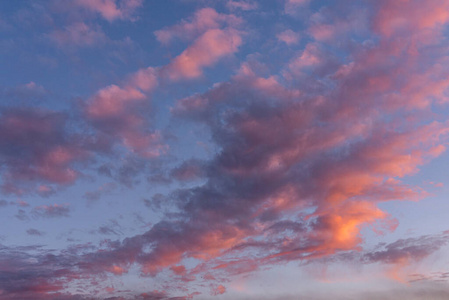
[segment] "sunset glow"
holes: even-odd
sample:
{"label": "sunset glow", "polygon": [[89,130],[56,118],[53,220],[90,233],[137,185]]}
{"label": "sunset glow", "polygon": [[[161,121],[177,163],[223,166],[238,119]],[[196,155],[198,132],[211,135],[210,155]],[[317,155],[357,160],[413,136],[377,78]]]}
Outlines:
{"label": "sunset glow", "polygon": [[277,299],[367,299],[449,299],[448,153],[449,135],[449,0],[34,0],[12,1],[0,1],[0,163],[0,218],[0,300],[173,299]]}

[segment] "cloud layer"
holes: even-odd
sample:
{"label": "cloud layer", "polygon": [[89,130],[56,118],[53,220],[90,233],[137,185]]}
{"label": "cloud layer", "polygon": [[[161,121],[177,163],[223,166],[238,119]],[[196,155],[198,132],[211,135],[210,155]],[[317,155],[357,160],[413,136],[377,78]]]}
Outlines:
{"label": "cloud layer", "polygon": [[[363,232],[370,228],[378,235],[394,231],[399,223],[383,205],[386,201],[418,201],[430,195],[424,188],[406,179],[420,172],[420,168],[445,152],[448,142],[449,124],[444,115],[449,83],[447,28],[449,5],[443,0],[365,1],[343,5],[331,4],[315,11],[309,1],[288,0],[277,13],[284,18],[297,18],[302,25],[295,28],[258,33],[266,40],[255,50],[251,36],[261,24],[249,22],[256,16],[264,20],[270,15],[261,4],[249,1],[229,1],[221,7],[233,13],[220,12],[219,8],[200,8],[174,25],[153,31],[156,39],[163,47],[173,47],[174,55],[159,65],[139,67],[114,83],[97,83],[90,93],[77,99],[69,112],[52,108],[10,104],[0,107],[0,132],[1,185],[4,195],[49,197],[84,180],[98,187],[80,194],[93,206],[104,194],[129,207],[135,205],[129,198],[115,195],[135,183],[146,193],[158,191],[152,195],[140,195],[150,212],[140,218],[145,225],[129,234],[118,222],[127,214],[116,207],[117,218],[85,232],[102,237],[99,243],[85,242],[54,250],[39,246],[0,246],[0,299],[187,299],[216,296],[222,299],[235,290],[227,284],[231,279],[293,262],[312,264],[321,260],[349,262],[363,266],[382,265],[391,279],[414,282],[404,270],[444,249],[449,241],[448,231],[407,238],[366,248]],[[146,4],[142,1],[78,0],[70,4],[79,13],[70,24],[44,35],[58,46],[88,48],[108,40],[107,33],[118,23],[128,21],[127,26],[138,21],[138,10]],[[5,210],[16,204],[20,207],[15,217],[22,222],[48,222],[84,216],[81,208],[65,202],[29,204],[19,198],[15,201],[0,200],[0,206]],[[158,288],[142,291],[130,290],[114,281],[128,276],[158,280]],[[241,61],[231,76],[219,83],[206,74],[226,67],[226,58]],[[436,287],[429,278],[427,294],[438,299],[447,295],[447,288]],[[27,225],[26,235],[44,240],[47,232]],[[421,292],[421,286],[405,291],[391,291],[415,299]],[[207,154],[198,155],[195,147],[200,144],[212,146]],[[37,84],[32,82],[17,90],[36,91]],[[372,293],[366,299],[380,299],[379,293]],[[38,88],[40,99],[49,94]]]}

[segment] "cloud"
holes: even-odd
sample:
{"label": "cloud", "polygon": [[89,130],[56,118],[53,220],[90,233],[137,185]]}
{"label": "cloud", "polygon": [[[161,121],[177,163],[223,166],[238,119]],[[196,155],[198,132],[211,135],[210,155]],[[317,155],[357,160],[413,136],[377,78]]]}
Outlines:
{"label": "cloud", "polygon": [[[419,168],[445,151],[448,143],[449,122],[429,117],[429,109],[447,101],[447,50],[437,38],[441,33],[441,23],[446,21],[445,13],[435,16],[435,1],[419,10],[413,1],[403,10],[387,1],[378,1],[366,27],[376,30],[376,39],[355,45],[346,39],[336,46],[329,43],[336,34],[344,40],[351,26],[340,26],[338,32],[319,31],[315,22],[309,31],[314,38],[284,66],[278,74],[261,75],[246,61],[230,80],[215,84],[210,90],[176,101],[171,110],[173,117],[185,122],[196,122],[208,128],[210,141],[217,150],[208,160],[188,160],[164,173],[158,179],[185,181],[198,178],[203,180],[142,201],[148,208],[163,210],[161,219],[144,232],[121,240],[105,240],[97,247],[89,245],[66,249],[57,255],[47,250],[34,256],[15,249],[1,248],[0,291],[10,299],[63,292],[72,284],[107,275],[121,276],[138,267],[144,276],[154,276],[168,269],[168,281],[175,279],[184,282],[203,277],[216,296],[227,291],[220,282],[229,276],[254,272],[260,268],[292,261],[306,262],[358,252],[363,263],[395,264],[424,259],[447,244],[447,233],[400,240],[363,253],[362,229],[369,227],[381,232],[394,230],[398,223],[379,205],[389,200],[418,200],[428,195],[421,187],[407,184],[404,178],[419,172]],[[158,157],[166,151],[161,135],[152,125],[150,95],[162,77],[172,81],[199,78],[204,69],[237,52],[242,42],[243,33],[233,26],[234,18],[207,9],[198,11],[192,19],[158,32],[157,38],[165,43],[184,35],[194,42],[165,67],[140,69],[119,84],[106,86],[87,99],[83,112],[97,139],[105,141],[103,153],[111,153],[116,146],[130,155],[123,159],[127,164],[113,174],[114,161],[100,166],[99,172],[110,177],[127,178],[140,171],[150,158]],[[67,120],[64,114],[34,109],[20,110],[4,110],[0,121],[0,158],[4,161],[6,188],[14,189],[19,181],[42,181],[51,184],[69,184],[79,176],[73,164],[85,160],[90,148],[64,130]],[[122,18],[115,1],[97,1],[89,3],[80,1],[85,8],[100,13],[109,21]],[[36,206],[30,214],[38,219],[69,216],[69,205]],[[121,233],[109,224],[91,232],[115,236]],[[136,298],[151,299],[169,297],[167,292],[152,291]],[[403,17],[404,11],[416,16],[417,24]],[[26,210],[19,210],[16,218],[29,220]],[[307,1],[287,1],[288,5],[301,6]],[[85,196],[91,199],[99,197],[101,189]],[[446,295],[446,291],[437,291],[428,297]],[[398,295],[419,295],[401,291]],[[379,294],[367,295],[375,300]]]}
{"label": "cloud", "polygon": [[242,43],[242,38],[243,32],[238,29],[243,20],[231,14],[230,15],[217,13],[213,8],[205,8],[197,11],[190,21],[183,20],[181,23],[155,32],[156,36],[160,42],[167,44],[175,38],[180,38],[194,41],[181,54],[176,57],[167,65],[161,68],[160,75],[173,81],[177,81],[183,79],[193,79],[201,76],[204,68],[209,67],[217,63],[219,60],[236,52]]}
{"label": "cloud", "polygon": [[57,30],[53,32],[49,35],[50,39],[60,47],[74,47],[72,46],[89,47],[94,46],[105,42],[107,38],[103,31],[99,28],[93,28],[89,26],[82,22],[78,22],[68,26],[62,30]]}
{"label": "cloud", "polygon": [[64,217],[68,217],[70,212],[70,209],[68,205],[65,205],[56,204],[52,205],[48,205],[50,206],[44,205],[35,207],[32,211],[33,216],[34,216],[38,218],[51,218]]}
{"label": "cloud", "polygon": [[68,184],[74,182],[78,176],[79,172],[72,168],[72,164],[79,161],[85,161],[88,157],[88,152],[82,148],[82,141],[78,136],[69,134],[65,130],[67,122],[67,116],[63,113],[31,108],[3,109],[0,119],[0,135],[1,139],[0,146],[0,155],[5,167],[3,175],[3,191],[19,194],[25,191],[20,184],[28,182],[45,182],[57,184]]}
{"label": "cloud", "polygon": [[417,299],[430,299],[441,300],[447,298],[449,295],[449,291],[446,284],[431,283],[425,284],[414,285],[410,288],[401,287],[397,288],[387,291],[376,291],[365,293],[363,297],[368,300],[379,300],[383,299],[387,300],[400,299]]}
{"label": "cloud", "polygon": [[[418,127],[414,121],[408,124],[384,123],[385,115],[398,116],[410,110],[426,107],[408,92],[399,95],[395,92],[405,82],[414,82],[415,72],[401,72],[398,78],[385,70],[389,68],[407,70],[416,66],[400,59],[392,66],[384,60],[385,55],[396,55],[381,41],[378,47],[360,51],[345,74],[341,73],[341,66],[324,55],[319,44],[309,44],[300,56],[295,68],[310,68],[312,77],[328,73],[334,81],[312,92],[323,92],[323,96],[304,96],[282,88],[272,89],[267,93],[267,87],[280,86],[274,77],[267,86],[268,78],[259,78],[251,70],[242,72],[229,82],[218,84],[206,93],[180,100],[173,110],[176,115],[207,124],[220,151],[208,166],[208,182],[204,185],[178,194],[179,207],[196,220],[205,219],[211,228],[211,222],[234,222],[244,234],[233,237],[239,242],[233,246],[237,252],[239,243],[249,245],[245,240],[260,234],[256,228],[269,227],[283,219],[293,221],[292,211],[296,211],[305,230],[289,234],[273,236],[273,241],[266,237],[264,242],[251,246],[265,250],[266,260],[272,263],[281,260],[311,259],[361,247],[360,228],[380,222],[390,231],[398,224],[376,206],[378,202],[396,199],[419,199],[425,195],[424,191],[401,183],[400,178],[417,172],[419,167],[443,151],[447,142],[448,124],[444,122],[430,122],[424,118]],[[419,95],[419,101],[438,101],[440,92],[427,90]],[[419,67],[433,69],[434,62],[423,57]],[[380,93],[401,103],[402,107],[394,105],[386,99],[378,101]],[[301,217],[300,212],[308,208],[315,210]],[[377,70],[381,69],[385,77],[379,80]],[[426,77],[431,86],[434,80]]]}
{"label": "cloud", "polygon": [[226,290],[225,286],[221,285],[218,285],[218,286],[212,289],[212,295],[214,295],[214,296],[223,294],[227,291]]}
{"label": "cloud", "polygon": [[130,19],[132,20],[134,14],[137,9],[143,5],[143,0],[81,0],[77,0],[70,4],[84,9],[87,11],[100,14],[102,17],[110,22],[121,19],[123,20]]}
{"label": "cloud", "polygon": [[100,90],[91,101],[91,105],[87,108],[88,110],[87,112],[90,117],[95,119],[110,118],[116,117],[118,115],[124,110],[125,106],[129,103],[141,101],[145,99],[145,95],[138,90],[133,88],[129,88],[123,89],[118,86],[114,85],[109,86]]}
{"label": "cloud", "polygon": [[[72,268],[76,258],[69,255],[64,256],[56,255],[37,246],[22,247],[11,248],[3,246],[0,249],[1,254],[0,265],[0,290],[2,294],[2,298],[10,300],[23,299],[35,299],[42,300],[56,297],[63,300],[71,300],[75,299],[80,300],[86,300],[92,298],[70,293],[63,293],[64,285],[72,280],[81,278],[73,274]],[[33,251],[36,255],[31,255],[26,252]]]}
{"label": "cloud", "polygon": [[387,37],[391,37],[394,35],[401,35],[431,29],[432,30],[439,28],[449,20],[449,12],[448,14],[449,5],[445,0],[434,0],[430,1],[424,5],[419,1],[414,0],[410,1],[407,1],[406,5],[401,5],[405,3],[385,1],[383,0],[378,7],[378,11],[374,23],[375,29],[381,34]]}
{"label": "cloud", "polygon": [[153,196],[151,199],[143,199],[144,205],[150,209],[159,210],[163,207],[164,202],[168,202],[169,200],[168,198],[163,195],[159,193],[154,195]]}
{"label": "cloud", "polygon": [[178,266],[173,266],[169,269],[172,270],[175,274],[180,275],[184,275],[186,272],[186,268],[182,265]]}
{"label": "cloud", "polygon": [[230,0],[226,3],[226,7],[231,10],[234,10],[239,9],[245,11],[254,10],[258,8],[258,6],[257,2],[245,1],[236,1]]}
{"label": "cloud", "polygon": [[285,3],[284,9],[286,14],[293,15],[296,13],[299,8],[302,8],[307,7],[308,3],[309,5],[310,0],[286,0]]}
{"label": "cloud", "polygon": [[98,139],[104,141],[106,148],[110,149],[117,144],[123,145],[133,153],[146,158],[154,158],[163,154],[168,150],[168,146],[164,143],[162,133],[151,129],[151,120],[147,117],[151,113],[149,94],[156,88],[161,77],[176,81],[182,79],[191,79],[201,76],[203,68],[213,65],[220,59],[236,52],[241,43],[241,32],[231,27],[223,29],[217,28],[227,24],[232,27],[238,23],[237,18],[231,15],[218,14],[214,9],[202,9],[195,14],[192,22],[184,21],[179,25],[159,31],[158,35],[176,36],[176,32],[180,31],[181,36],[201,34],[189,47],[167,65],[161,68],[151,68],[141,69],[130,75],[121,85],[111,85],[101,89],[86,101],[84,109],[84,114],[88,122],[97,129]]}
{"label": "cloud", "polygon": [[173,59],[168,66],[166,66],[162,72],[170,79],[174,81],[182,79],[191,79],[196,78],[202,75],[202,69],[210,66],[218,62],[219,59],[237,52],[238,48],[242,43],[241,34],[239,31],[231,28],[225,29],[211,29],[207,31],[197,39],[185,50],[178,56]]}
{"label": "cloud", "polygon": [[[177,101],[172,111],[175,116],[207,125],[211,132],[212,140],[220,150],[212,159],[201,164],[205,181],[198,186],[177,189],[165,197],[166,204],[176,207],[176,214],[169,215],[146,232],[120,241],[109,241],[106,249],[86,253],[80,256],[77,266],[83,274],[124,274],[134,265],[139,265],[143,274],[154,275],[168,268],[179,274],[192,275],[211,270],[219,276],[255,271],[262,263],[268,265],[294,260],[310,260],[361,249],[362,242],[361,229],[367,226],[380,226],[380,230],[393,230],[397,223],[377,205],[383,201],[419,199],[426,195],[422,190],[401,182],[401,178],[417,172],[420,166],[443,152],[447,143],[448,123],[428,120],[423,116],[418,123],[405,120],[399,123],[385,121],[425,107],[413,97],[417,90],[408,88],[416,73],[405,71],[415,68],[414,61],[397,60],[393,65],[383,57],[395,55],[396,44],[387,37],[377,45],[355,49],[352,63],[326,58],[319,43],[309,44],[301,54],[299,68],[310,67],[310,73],[299,74],[312,82],[317,74],[326,74],[329,84],[311,91],[291,88],[282,84],[280,76],[261,77],[246,63],[231,80],[215,85],[210,91]],[[128,132],[137,128],[127,120],[141,119],[136,108],[147,99],[143,91],[152,71],[146,70],[143,81],[129,81],[120,86],[114,85],[104,88],[89,100],[86,110],[89,118],[104,133],[119,138],[132,149],[140,149],[126,140]],[[172,80],[199,76],[203,68],[214,63],[221,57],[235,52],[241,41],[239,33],[233,28],[221,29],[208,29],[164,70]],[[402,242],[367,256],[372,262],[376,259],[393,260],[402,249],[415,254],[417,258],[425,256],[418,246]],[[419,61],[421,70],[445,72],[434,67],[440,56],[427,56],[423,52],[423,59]],[[435,102],[442,90],[418,89],[420,101]],[[181,179],[190,177],[192,165],[184,164],[173,171],[172,176]],[[183,260],[192,258],[200,261],[194,270],[180,267]],[[432,77],[423,75],[423,86],[434,83]],[[391,68],[402,71],[385,72]],[[154,201],[146,201],[151,207]],[[405,91],[398,96],[397,90]],[[393,47],[385,46],[391,42]]]}
{"label": "cloud", "polygon": [[11,88],[7,88],[0,90],[0,95],[5,101],[9,101],[15,104],[20,103],[24,103],[24,102],[28,103],[33,100],[42,100],[47,95],[52,94],[42,86],[32,81],[28,82],[29,83],[19,85],[19,86]]}
{"label": "cloud", "polygon": [[154,33],[159,42],[163,44],[168,44],[176,38],[191,40],[195,39],[209,30],[214,29],[219,29],[225,26],[234,27],[238,26],[242,21],[241,19],[231,14],[222,14],[217,12],[212,8],[202,8],[195,13],[191,20],[182,20],[179,24],[159,30]]}
{"label": "cloud", "polygon": [[20,207],[26,207],[30,206],[28,202],[22,200],[18,200],[16,203],[12,203],[10,204],[15,204]]}
{"label": "cloud", "polygon": [[[317,41],[326,42],[331,42],[336,43],[337,41],[349,36],[356,37],[364,36],[368,31],[368,25],[365,19],[370,17],[366,11],[355,6],[353,7],[346,7],[345,12],[336,13],[329,10],[322,10],[313,14],[309,21],[310,25],[307,29],[307,33]],[[334,7],[334,9],[339,9],[338,7]]]}
{"label": "cloud", "polygon": [[111,183],[107,183],[101,186],[96,190],[88,192],[87,192],[82,196],[85,198],[90,202],[96,201],[100,199],[103,195],[108,194],[114,191],[117,187],[118,186],[114,183],[110,182]]}
{"label": "cloud", "polygon": [[14,216],[18,219],[22,221],[26,221],[30,219],[29,218],[25,210],[21,209],[19,209],[16,215]]}
{"label": "cloud", "polygon": [[92,234],[111,235],[121,235],[124,233],[120,230],[122,230],[122,228],[119,223],[115,220],[111,220],[105,225],[99,226],[98,229],[89,231]]}
{"label": "cloud", "polygon": [[35,236],[43,236],[45,233],[36,229],[30,228],[32,229],[29,229],[26,231],[28,235]]}
{"label": "cloud", "polygon": [[300,39],[300,35],[290,29],[289,29],[282,32],[277,35],[278,40],[283,42],[288,45],[298,44],[296,43],[298,43]]}
{"label": "cloud", "polygon": [[389,244],[382,244],[378,245],[377,249],[364,255],[362,259],[371,263],[383,263],[393,265],[393,268],[389,269],[389,274],[392,278],[397,279],[402,281],[406,275],[401,273],[405,268],[415,263],[420,261],[441,249],[449,243],[449,232],[447,231],[440,234],[426,235],[414,238],[401,239]]}
{"label": "cloud", "polygon": [[175,180],[183,181],[187,181],[196,179],[200,178],[204,176],[204,172],[203,167],[201,162],[197,160],[190,160],[183,163],[183,164],[176,168],[171,171],[171,177],[177,179]]}
{"label": "cloud", "polygon": [[147,158],[159,156],[166,151],[167,146],[163,144],[161,134],[157,131],[148,129],[150,122],[144,113],[145,112],[149,113],[149,102],[147,96],[144,92],[150,92],[157,84],[157,79],[154,68],[148,68],[140,70],[132,75],[123,87],[115,85],[111,85],[101,89],[93,96],[87,100],[85,107],[85,115],[88,121],[97,129],[99,134],[109,141],[110,146],[118,142],[125,146],[134,153]]}
{"label": "cloud", "polygon": [[327,61],[325,52],[321,49],[319,45],[313,43],[309,43],[301,53],[289,63],[289,68],[295,72],[309,68],[315,68],[322,65]]}
{"label": "cloud", "polygon": [[[387,300],[402,299],[419,300],[426,299],[445,300],[449,295],[449,290],[446,283],[434,283],[424,283],[408,285],[400,285],[387,288],[378,288],[374,287],[368,288],[363,291],[358,291],[356,290],[349,293],[347,289],[343,291],[332,291],[332,299],[339,300],[354,300],[358,299],[375,300]],[[321,283],[324,285],[313,291],[308,293],[304,292],[293,295],[285,293],[275,296],[258,294],[253,296],[249,295],[245,296],[236,295],[223,299],[250,300],[273,300],[292,300],[300,298],[303,299],[324,300],[329,299],[329,291],[326,283]]]}

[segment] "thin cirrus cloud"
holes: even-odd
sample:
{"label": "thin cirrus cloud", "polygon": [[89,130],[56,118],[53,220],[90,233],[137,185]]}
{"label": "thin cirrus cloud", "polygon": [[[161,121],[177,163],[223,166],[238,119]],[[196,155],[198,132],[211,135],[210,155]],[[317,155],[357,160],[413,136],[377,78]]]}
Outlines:
{"label": "thin cirrus cloud", "polygon": [[[288,277],[294,277],[289,265],[298,268],[320,262],[352,264],[359,268],[377,269],[376,275],[402,282],[421,282],[409,289],[390,290],[390,295],[406,295],[411,299],[418,297],[426,287],[429,297],[443,297],[449,290],[434,288],[435,281],[447,278],[445,270],[434,276],[418,273],[431,271],[419,265],[443,252],[449,241],[447,230],[383,241],[383,237],[400,228],[403,217],[387,208],[391,202],[419,201],[431,194],[410,177],[420,174],[420,169],[445,153],[449,136],[449,123],[444,116],[449,82],[446,35],[449,8],[445,1],[401,1],[401,5],[388,1],[368,1],[345,9],[336,4],[313,13],[315,2],[288,0],[276,13],[283,18],[308,18],[301,29],[287,22],[276,28],[293,28],[273,34],[255,48],[255,40],[243,41],[250,31],[243,30],[245,11],[257,9],[251,17],[269,18],[269,14],[258,14],[267,4],[244,1],[229,1],[220,6],[243,15],[220,13],[218,8],[202,8],[172,26],[162,26],[153,33],[162,47],[173,47],[175,39],[187,43],[166,65],[148,66],[145,62],[114,84],[97,86],[70,115],[50,109],[30,107],[2,107],[0,118],[0,152],[3,193],[23,197],[30,195],[57,197],[64,187],[72,185],[75,196],[68,196],[67,204],[40,202],[27,209],[28,199],[1,200],[2,213],[19,203],[15,221],[36,222],[21,231],[42,241],[49,237],[52,229],[38,226],[52,222],[68,222],[78,229],[81,221],[91,222],[88,229],[75,234],[87,240],[74,240],[71,232],[64,235],[71,243],[56,250],[38,245],[0,247],[0,299],[207,299],[211,298],[240,299],[245,298],[245,279],[282,267]],[[77,0],[71,4],[118,26],[120,20],[133,20],[144,3],[140,1]],[[94,31],[81,21],[52,34],[56,43],[87,47],[97,42],[107,31]],[[225,58],[252,49],[230,78],[211,84],[197,80],[210,70]],[[283,62],[271,59],[277,49],[266,51],[269,43],[280,41],[290,46]],[[140,172],[150,172],[146,180],[120,186],[110,180],[131,177]],[[90,201],[89,210],[72,205],[73,197]],[[214,146],[207,156],[194,147],[201,142]],[[90,221],[94,209],[100,209],[109,218]],[[173,99],[170,89],[180,86],[182,97]],[[367,229],[373,229],[376,243],[367,243]],[[367,299],[379,299],[384,293],[367,291]],[[167,128],[159,126],[156,118],[169,118]],[[272,291],[275,299],[289,298],[280,291]],[[249,299],[264,289],[246,293]],[[137,217],[137,204],[146,208]],[[320,300],[321,293],[315,292],[310,295]],[[118,167],[117,177],[109,171]],[[131,289],[126,285],[135,279]]]}

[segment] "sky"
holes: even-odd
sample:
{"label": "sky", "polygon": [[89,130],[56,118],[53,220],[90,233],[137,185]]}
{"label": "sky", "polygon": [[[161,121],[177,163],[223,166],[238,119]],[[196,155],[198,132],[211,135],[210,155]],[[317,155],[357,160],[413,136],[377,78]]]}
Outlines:
{"label": "sky", "polygon": [[0,1],[0,219],[0,300],[184,299],[251,300],[449,299],[449,246],[447,148],[449,140],[449,0],[34,0],[12,1]]}

